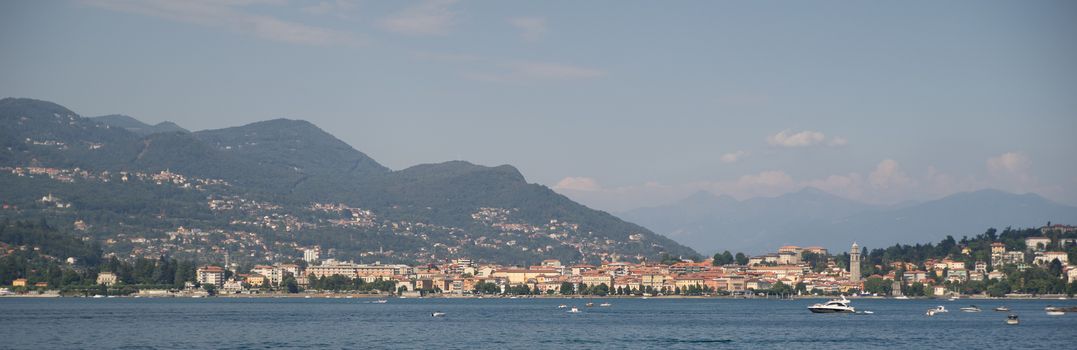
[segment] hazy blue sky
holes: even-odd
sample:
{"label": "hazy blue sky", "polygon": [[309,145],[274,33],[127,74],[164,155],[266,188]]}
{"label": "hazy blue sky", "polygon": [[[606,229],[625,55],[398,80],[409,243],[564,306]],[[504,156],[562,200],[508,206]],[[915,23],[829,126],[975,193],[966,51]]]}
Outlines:
{"label": "hazy blue sky", "polygon": [[484,165],[513,164],[528,178],[599,209],[616,210],[667,203],[699,190],[745,197],[780,194],[811,185],[842,196],[878,203],[932,199],[955,192],[991,187],[1017,192],[1036,192],[1063,203],[1077,204],[1077,1],[943,1],[861,2],[753,1],[749,2],[517,1],[131,1],[91,0],[83,1],[0,1],[0,95],[54,100],[86,116],[122,113],[153,123],[169,120],[193,130],[225,127],[278,117],[309,120],[393,169],[460,158]]}

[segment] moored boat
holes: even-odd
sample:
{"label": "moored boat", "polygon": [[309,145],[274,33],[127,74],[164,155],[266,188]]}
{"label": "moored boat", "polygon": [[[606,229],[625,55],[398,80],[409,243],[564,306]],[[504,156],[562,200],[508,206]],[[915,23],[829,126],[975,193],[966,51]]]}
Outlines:
{"label": "moored boat", "polygon": [[1046,314],[1052,316],[1060,316],[1065,314],[1065,310],[1061,308],[1049,306],[1045,308],[1045,310]]}
{"label": "moored boat", "polygon": [[1007,316],[1007,320],[1005,321],[1007,325],[1017,325],[1019,324],[1019,320],[1018,316],[1014,314],[1011,314]]}
{"label": "moored boat", "polygon": [[994,311],[1005,312],[1011,311],[1009,310],[1011,309],[1006,306],[1001,306],[994,308]]}

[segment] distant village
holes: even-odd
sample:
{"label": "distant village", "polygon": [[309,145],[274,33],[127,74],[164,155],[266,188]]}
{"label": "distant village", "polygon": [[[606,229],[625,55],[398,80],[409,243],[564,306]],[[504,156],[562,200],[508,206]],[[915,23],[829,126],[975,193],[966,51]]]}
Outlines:
{"label": "distant village", "polygon": [[[1064,282],[1071,285],[1077,282],[1077,266],[1071,265],[1065,249],[1077,244],[1077,238],[1050,238],[1046,235],[1024,238],[1025,250],[1007,250],[1005,244],[997,242],[991,244],[990,260],[968,264],[960,259],[927,260],[920,264],[896,261],[888,274],[864,276],[861,272],[862,260],[860,247],[854,242],[848,253],[849,262],[846,269],[823,247],[781,246],[776,252],[725,263],[713,260],[629,263],[610,261],[599,265],[567,264],[550,259],[533,266],[505,266],[477,263],[469,259],[454,259],[445,263],[414,266],[399,264],[360,264],[323,257],[319,247],[302,248],[302,261],[259,265],[242,272],[236,270],[237,264],[199,266],[192,281],[183,290],[138,290],[135,295],[164,296],[245,295],[292,293],[369,293],[381,295],[440,296],[470,296],[486,294],[561,295],[687,296],[749,296],[769,294],[788,296],[828,295],[902,296],[902,292],[915,284],[924,291],[916,296],[943,297],[963,294],[958,286],[965,282],[1006,279],[1006,271],[1025,271],[1031,269],[1047,269],[1052,263],[1061,266]],[[12,295],[14,290],[47,290],[48,284],[32,284],[25,279],[17,279],[3,293]],[[122,282],[114,272],[104,271],[97,275],[96,282],[102,286],[115,287]],[[1053,225],[1039,229],[1045,233],[1076,233],[1077,226]],[[886,293],[870,292],[872,281],[887,283]],[[812,267],[804,257],[825,258],[825,265]],[[377,286],[372,288],[356,288],[364,284]],[[968,247],[962,247],[962,254],[969,254]]]}
{"label": "distant village", "polygon": [[[146,234],[117,233],[101,241],[106,258],[129,260],[180,255],[224,264],[198,266],[183,289],[124,288],[121,294],[186,295],[272,294],[303,291],[458,296],[493,294],[563,295],[572,294],[658,296],[681,295],[697,296],[774,294],[781,295],[807,295],[942,296],[960,294],[1021,296],[1020,287],[1008,286],[990,293],[974,282],[1003,281],[1029,271],[1048,271],[1056,285],[1031,290],[1073,291],[1077,270],[1070,260],[1077,242],[1077,227],[1057,224],[1039,227],[1039,235],[1024,237],[1022,244],[1007,244],[991,239],[988,256],[966,244],[938,259],[899,259],[879,266],[868,263],[861,248],[854,242],[847,253],[834,254],[821,247],[782,246],[773,253],[757,256],[729,256],[692,262],[674,257],[652,262],[641,256],[618,256],[612,248],[628,244],[650,244],[642,234],[631,234],[623,242],[582,232],[578,224],[556,220],[537,225],[515,219],[516,208],[479,208],[470,218],[485,231],[477,232],[416,222],[382,220],[370,210],[331,203],[310,203],[307,207],[288,210],[277,204],[211,191],[230,186],[226,181],[185,176],[167,170],[156,173],[128,172],[115,173],[40,167],[7,167],[0,170],[21,177],[43,176],[57,182],[91,181],[96,182],[143,183],[156,186],[175,186],[188,191],[208,192],[202,205],[214,214],[227,214],[229,228],[178,228]],[[300,245],[297,241],[266,240],[258,232],[294,233],[321,227],[384,232],[396,237],[415,238],[431,245],[405,252],[377,248],[352,255],[367,261],[391,261],[387,263],[357,263],[338,257],[334,249]],[[541,257],[556,249],[576,251],[586,261],[603,261],[599,264],[577,264],[548,259],[535,266],[505,266],[467,257],[473,249],[497,250]],[[51,290],[47,282],[17,278],[0,293],[7,294]],[[115,271],[85,271],[107,292],[125,284]],[[48,192],[37,201],[39,206],[65,212],[77,210],[67,201]],[[93,226],[80,219],[73,222],[74,233],[86,233],[81,239],[89,242]],[[32,247],[2,246],[1,256]],[[417,262],[411,265],[390,263],[395,260]],[[5,203],[3,210],[20,210]],[[68,265],[76,265],[74,258],[67,258]]]}

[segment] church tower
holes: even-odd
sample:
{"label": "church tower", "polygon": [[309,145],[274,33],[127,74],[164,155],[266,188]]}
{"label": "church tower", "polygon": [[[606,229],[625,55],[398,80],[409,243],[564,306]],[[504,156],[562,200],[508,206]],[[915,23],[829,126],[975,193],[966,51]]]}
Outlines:
{"label": "church tower", "polygon": [[861,255],[860,248],[857,243],[854,242],[849,253],[850,257],[849,269],[850,275],[850,281],[859,282],[861,279]]}

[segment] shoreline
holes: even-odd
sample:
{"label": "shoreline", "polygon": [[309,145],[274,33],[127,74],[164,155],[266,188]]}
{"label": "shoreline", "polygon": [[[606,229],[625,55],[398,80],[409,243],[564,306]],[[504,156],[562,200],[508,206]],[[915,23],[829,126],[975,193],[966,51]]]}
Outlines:
{"label": "shoreline", "polygon": [[[173,294],[110,296],[105,297],[65,296],[53,292],[43,294],[14,294],[0,295],[0,298],[83,298],[87,299],[118,298],[136,299],[141,298],[179,298],[198,299],[203,298],[272,299],[285,298],[296,299],[401,299],[400,296],[369,294],[335,293],[294,293],[230,294],[221,294],[213,296],[202,294]],[[479,296],[473,295],[428,295],[424,296],[405,296],[404,299],[639,299],[643,300],[654,299],[712,299],[735,300],[772,300],[779,301],[833,299],[838,296],[799,296],[783,298],[751,297],[737,296],[684,296],[680,295],[658,296],[622,296],[618,295],[596,296],[578,296],[544,295],[524,296],[492,295]],[[1065,295],[1043,295],[1035,296],[994,297],[978,296],[963,296],[952,301],[971,300],[1055,300],[1062,301],[1077,300]],[[950,301],[948,297],[909,297],[905,299],[899,299],[891,297],[865,296],[845,296],[851,300],[927,300]]]}

